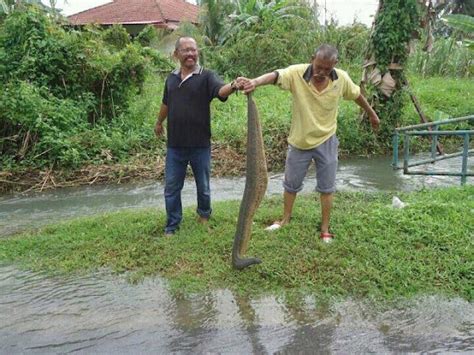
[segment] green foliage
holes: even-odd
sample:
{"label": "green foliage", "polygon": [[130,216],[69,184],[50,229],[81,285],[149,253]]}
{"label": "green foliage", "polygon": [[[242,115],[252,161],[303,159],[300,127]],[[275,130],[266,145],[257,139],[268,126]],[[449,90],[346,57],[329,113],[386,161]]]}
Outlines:
{"label": "green foliage", "polygon": [[7,18],[0,30],[0,80],[7,82],[11,80],[27,80],[41,87],[43,86],[50,87],[54,94],[64,90],[64,76],[76,63],[81,64],[81,58],[76,47],[70,46],[66,39],[65,31],[54,25],[44,14],[32,9],[31,11],[16,12]]}
{"label": "green foliage", "polygon": [[122,49],[126,47],[131,41],[130,36],[124,27],[120,25],[114,25],[109,28],[103,32],[102,37],[105,43],[115,47],[117,49]]}
{"label": "green foliage", "polygon": [[273,25],[283,24],[294,19],[303,20],[309,20],[311,16],[311,12],[308,6],[300,1],[290,0],[277,0],[273,1],[253,0],[241,0],[236,2],[236,13],[231,15],[223,40],[224,42],[232,38],[241,31],[249,30],[253,30],[258,33],[263,29],[270,29]]}
{"label": "green foliage", "polygon": [[[368,52],[366,56],[367,61],[375,63],[365,69],[365,75],[370,77],[378,71],[380,78],[378,83],[366,78],[367,83],[366,90],[369,102],[377,113],[382,122],[378,140],[381,145],[387,147],[391,145],[391,136],[394,128],[400,126],[402,110],[407,101],[407,97],[402,91],[404,84],[404,70],[408,57],[410,40],[415,36],[419,36],[419,30],[420,16],[416,0],[395,0],[385,1],[381,0],[373,31],[370,37]],[[398,66],[398,69],[389,69],[392,64]],[[390,90],[382,90],[382,86],[387,86]],[[387,79],[390,75],[392,80]]]}
{"label": "green foliage", "polygon": [[[273,38],[266,33],[260,34],[256,34],[252,32],[241,32],[235,39],[235,43],[229,44],[219,48],[208,48],[204,49],[204,54],[209,65],[219,72],[225,73],[230,77],[244,76],[253,77],[268,71],[287,66],[292,63],[293,58],[291,54],[288,50],[288,39],[284,37]],[[253,56],[248,56],[251,50]]]}
{"label": "green foliage", "polygon": [[201,2],[201,9],[200,20],[202,24],[202,32],[206,40],[206,45],[215,45],[222,44],[225,40],[224,36],[226,25],[226,21],[228,17],[234,9],[234,5],[232,1],[226,0],[205,0]]}
{"label": "green foliage", "polygon": [[[352,63],[361,64],[368,36],[368,29],[363,25],[355,23],[353,26],[337,27],[334,23],[324,29],[317,23],[313,10],[305,1],[289,1],[272,1],[274,2],[254,1],[238,1],[233,15],[228,16],[229,10],[218,12],[216,7],[212,17],[219,17],[221,32],[216,36],[219,40],[204,46],[201,52],[204,65],[208,66],[229,77],[233,77],[237,75],[256,76],[275,69],[285,67],[291,64],[309,62],[316,47],[322,43],[331,43],[339,49],[341,62],[345,65]],[[204,30],[208,24],[203,23]]]}
{"label": "green foliage", "polygon": [[384,73],[389,63],[397,63],[403,66],[408,58],[407,46],[413,35],[419,31],[418,29],[420,20],[419,13],[415,0],[390,0],[388,1],[381,1],[381,7],[376,19],[374,30],[371,36],[370,44],[370,48],[374,55],[374,58]]}
{"label": "green foliage", "polygon": [[445,0],[441,1],[436,1],[434,8],[437,13],[444,14],[461,14],[470,16],[474,16],[474,1],[470,0]]}
{"label": "green foliage", "polygon": [[231,250],[239,206],[238,201],[216,203],[209,226],[195,225],[195,208],[185,208],[183,222],[177,234],[170,238],[162,237],[166,214],[160,210],[127,211],[86,218],[46,227],[38,231],[0,240],[0,261],[12,263],[35,270],[59,274],[87,272],[107,268],[118,273],[127,272],[131,280],[139,280],[146,276],[160,275],[166,278],[173,289],[182,293],[226,288],[240,293],[251,294],[296,292],[315,295],[319,301],[336,297],[369,298],[381,301],[427,294],[438,294],[472,300],[473,264],[472,254],[474,221],[472,215],[474,187],[468,186],[462,188],[436,189],[399,195],[409,205],[403,209],[392,209],[391,204],[392,193],[337,193],[332,214],[332,230],[337,236],[334,242],[328,245],[319,241],[316,231],[320,216],[319,202],[311,195],[299,196],[291,223],[271,235],[263,229],[279,215],[282,203],[281,197],[264,200],[254,219],[248,255],[261,257],[263,263],[243,271],[233,270],[231,266]]}
{"label": "green foliage", "polygon": [[355,23],[350,26],[338,26],[336,23],[332,22],[323,29],[317,31],[313,34],[315,38],[313,41],[315,44],[320,43],[328,43],[336,47],[339,53],[339,62],[343,65],[348,65],[355,64],[359,66],[363,63],[364,55],[369,37],[369,29],[364,25],[359,23]]}
{"label": "green foliage", "polygon": [[137,36],[135,40],[139,42],[142,46],[147,47],[155,40],[158,38],[157,30],[155,27],[151,25],[147,25]]}
{"label": "green foliage", "polygon": [[65,99],[56,98],[45,89],[40,89],[29,82],[10,82],[0,88],[0,121],[4,123],[0,127],[0,149],[3,157],[14,157],[21,160],[27,165],[53,165],[58,162],[64,167],[78,167],[87,156],[79,143],[74,138],[86,129],[86,120],[88,108],[91,104],[91,97],[84,97],[82,102]]}
{"label": "green foliage", "polygon": [[[416,76],[410,76],[410,82],[413,91],[421,104],[423,111],[432,121],[441,118],[451,118],[467,116],[473,114],[472,102],[474,101],[474,81],[469,79],[463,80],[452,78],[441,77],[423,78]],[[402,116],[404,125],[420,123],[419,115],[415,112],[413,105],[406,105]]]}
{"label": "green foliage", "polygon": [[409,59],[408,64],[409,71],[420,75],[424,77],[432,76],[468,77],[474,74],[473,61],[473,56],[472,51],[462,45],[453,37],[447,38],[436,38],[434,42],[432,51],[429,53],[422,49],[422,45],[418,43],[414,52]]}
{"label": "green foliage", "polygon": [[[457,30],[466,34],[468,36],[464,40],[464,45],[473,51],[474,47],[474,17],[466,15],[458,14],[456,15],[449,15],[444,17],[443,19],[447,24],[449,26]],[[474,4],[473,9],[474,11]]]}
{"label": "green foliage", "polygon": [[[72,167],[94,158],[98,149],[81,145],[85,130],[101,124],[107,127],[114,121],[121,121],[131,102],[141,93],[145,79],[152,69],[169,71],[170,62],[151,48],[144,48],[137,42],[131,42],[124,28],[116,26],[103,31],[95,27],[90,27],[81,32],[62,28],[49,16],[33,7],[27,7],[23,10],[11,13],[0,26],[0,79],[4,85],[1,92],[0,151],[2,161],[15,161],[31,167],[41,167],[45,164]],[[110,133],[106,129],[103,134],[106,138]],[[122,124],[116,124],[119,131]]]}
{"label": "green foliage", "polygon": [[3,16],[8,15],[17,10],[21,10],[25,5],[34,5],[43,10],[51,10],[51,8],[47,6],[40,0],[0,0],[0,18]]}
{"label": "green foliage", "polygon": [[458,14],[456,15],[448,15],[443,18],[444,21],[451,27],[460,31],[465,32],[470,34],[474,34],[474,17],[466,15]]}
{"label": "green foliage", "polygon": [[[226,40],[222,45],[203,48],[203,56],[205,60],[205,64],[220,72],[232,77],[237,75],[256,76],[268,71],[300,62],[309,62],[311,55],[314,50],[314,32],[316,25],[311,18],[309,8],[298,5],[288,1],[279,1],[260,6],[256,3],[252,5],[250,1],[239,15],[233,21],[239,20],[240,25],[230,22],[230,27],[225,35]],[[255,11],[249,13],[244,11]]]}

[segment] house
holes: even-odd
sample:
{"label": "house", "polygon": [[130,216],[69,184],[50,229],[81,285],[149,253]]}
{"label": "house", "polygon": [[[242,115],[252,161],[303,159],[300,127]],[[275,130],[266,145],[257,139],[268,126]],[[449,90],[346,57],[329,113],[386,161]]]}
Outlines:
{"label": "house", "polygon": [[72,15],[68,17],[69,21],[74,25],[97,24],[107,26],[118,24],[123,25],[132,34],[137,34],[147,25],[152,25],[158,28],[173,30],[177,28],[180,22],[186,21],[196,24],[198,23],[199,7],[184,0],[115,0],[111,2]]}

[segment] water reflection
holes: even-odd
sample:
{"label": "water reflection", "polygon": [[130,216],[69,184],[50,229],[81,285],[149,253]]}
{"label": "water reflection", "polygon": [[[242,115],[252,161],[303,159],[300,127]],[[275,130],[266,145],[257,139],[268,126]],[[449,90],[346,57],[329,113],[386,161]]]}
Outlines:
{"label": "water reflection", "polygon": [[121,278],[105,272],[87,276],[47,278],[40,274],[19,271],[11,266],[0,267],[0,353],[114,353],[253,353],[257,354],[276,353],[362,353],[474,351],[474,305],[460,299],[449,300],[429,296],[377,310],[369,304],[348,300],[334,304],[330,310],[318,308],[316,299],[306,296],[297,307],[291,307],[282,299],[269,295],[253,299],[239,296],[228,290],[222,290],[184,297],[172,297],[166,289],[166,283],[160,279],[148,279],[137,285],[132,285]]}

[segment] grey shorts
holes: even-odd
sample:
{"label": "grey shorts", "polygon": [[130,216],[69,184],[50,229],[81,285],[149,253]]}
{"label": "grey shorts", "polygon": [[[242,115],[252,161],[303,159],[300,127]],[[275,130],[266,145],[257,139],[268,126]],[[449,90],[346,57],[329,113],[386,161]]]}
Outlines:
{"label": "grey shorts", "polygon": [[339,141],[334,134],[327,141],[315,148],[308,150],[300,150],[290,145],[288,149],[285,167],[285,176],[283,186],[286,191],[292,193],[296,193],[301,191],[303,187],[303,182],[310,164],[313,159],[315,161],[316,169],[316,178],[317,182],[316,191],[323,193],[331,193],[335,192],[336,173],[338,165],[338,151]]}

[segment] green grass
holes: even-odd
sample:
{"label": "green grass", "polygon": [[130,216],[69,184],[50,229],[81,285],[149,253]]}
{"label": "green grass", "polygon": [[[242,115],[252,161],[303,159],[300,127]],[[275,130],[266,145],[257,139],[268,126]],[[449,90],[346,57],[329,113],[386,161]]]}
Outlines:
{"label": "green grass", "polygon": [[[127,112],[105,127],[100,125],[85,131],[73,139],[81,149],[84,159],[77,163],[79,168],[89,164],[133,164],[141,157],[146,164],[152,157],[163,156],[166,143],[164,139],[156,139],[153,130],[161,102],[164,79],[158,75],[148,77],[141,94],[134,99]],[[474,91],[474,80],[467,78],[421,78],[415,75],[410,75],[411,87],[427,117],[432,120],[451,117],[457,117],[474,114],[472,106]],[[287,141],[291,119],[291,94],[272,86],[258,88],[254,96],[260,115],[268,165],[270,170],[282,170],[285,160]],[[246,95],[240,94],[231,96],[225,104],[215,99],[212,104],[212,140],[215,145],[229,147],[233,151],[245,154],[247,125]],[[391,143],[379,144],[374,138],[373,133],[361,124],[359,107],[352,102],[343,101],[339,107],[338,128],[339,147],[341,155],[370,155],[391,153]],[[37,166],[38,160],[33,161],[27,159],[19,162],[12,157],[4,156],[3,161],[7,172],[22,171]],[[420,118],[409,100],[403,112],[401,125],[420,124]],[[412,146],[414,150],[426,151],[429,147],[429,141],[423,138],[419,144],[414,138]],[[450,137],[441,139],[441,143],[457,148],[461,145],[457,140]],[[354,70],[353,79],[357,82],[359,77]],[[464,126],[443,128],[469,128],[465,123]],[[229,174],[226,170],[218,175]]]}
{"label": "green grass", "polygon": [[[460,117],[474,114],[474,108],[472,104],[474,100],[474,80],[470,79],[451,78],[441,77],[433,77],[427,78],[413,77],[411,80],[412,91],[418,99],[425,114],[432,120]],[[419,118],[414,109],[411,103],[406,107],[404,118],[408,124],[416,123],[420,123]]]}
{"label": "green grass", "polygon": [[11,263],[23,268],[57,274],[90,272],[104,267],[118,273],[127,272],[131,281],[139,281],[145,276],[160,275],[168,279],[173,290],[186,293],[218,288],[228,288],[239,293],[254,294],[269,292],[287,294],[311,293],[323,299],[338,297],[349,297],[387,300],[424,294],[440,294],[473,300],[474,271],[473,244],[474,218],[474,187],[439,189],[398,195],[410,205],[404,209],[398,210],[391,207],[391,193],[337,193],[332,220],[332,230],[337,236],[335,241],[328,245],[318,241],[319,203],[312,195],[299,195],[291,224],[273,233],[265,232],[264,227],[280,216],[282,202],[280,197],[266,199],[256,214],[248,255],[260,257],[263,263],[240,272],[231,269],[230,258],[239,206],[239,201],[215,203],[213,216],[208,227],[196,223],[194,208],[186,208],[181,228],[175,236],[166,238],[162,234],[165,218],[163,210],[127,211],[80,219],[44,228],[40,230],[0,240],[0,264]]}
{"label": "green grass", "polygon": [[[433,120],[465,116],[474,114],[472,103],[474,99],[474,80],[457,78],[435,77],[421,79],[413,75],[410,81],[411,87],[418,100],[423,111],[429,119]],[[274,160],[284,163],[286,140],[289,132],[291,117],[291,94],[273,86],[259,87],[254,96],[260,115],[265,144],[270,165],[274,165]],[[220,144],[225,144],[244,152],[246,135],[246,100],[245,95],[231,96],[226,103],[213,102],[213,116],[212,123],[213,141]],[[338,135],[340,142],[340,150],[343,155],[351,155],[384,154],[391,153],[381,146],[379,151],[373,147],[372,133],[367,131],[360,123],[360,110],[354,102],[342,101],[339,111],[338,124]],[[420,119],[412,103],[408,100],[401,121],[402,126],[421,123]]]}
{"label": "green grass", "polygon": [[[109,149],[114,157],[118,157],[124,163],[137,154],[151,156],[163,150],[164,140],[156,140],[153,130],[162,97],[163,79],[158,76],[148,77],[141,96],[132,102],[128,112],[123,118],[127,129],[116,137],[100,139],[104,132],[97,132],[94,146],[96,150]],[[474,114],[471,102],[474,100],[474,81],[469,79],[439,77],[421,78],[413,75],[410,79],[412,89],[426,115],[432,120],[451,117],[457,117]],[[265,144],[270,167],[280,169],[285,161],[286,141],[290,128],[291,114],[291,94],[273,86],[260,87],[253,95],[259,110]],[[224,104],[215,99],[212,104],[212,134],[214,143],[231,147],[238,152],[245,153],[247,125],[247,115],[246,96],[242,94],[232,95]],[[358,106],[352,102],[342,101],[339,111],[338,126],[338,135],[340,142],[340,150],[343,155],[361,155],[390,153],[380,146],[380,151],[374,151],[372,133],[367,131],[360,123]],[[403,125],[420,123],[420,118],[409,100],[405,108],[402,119]],[[353,73],[352,77],[356,80],[361,75]]]}

